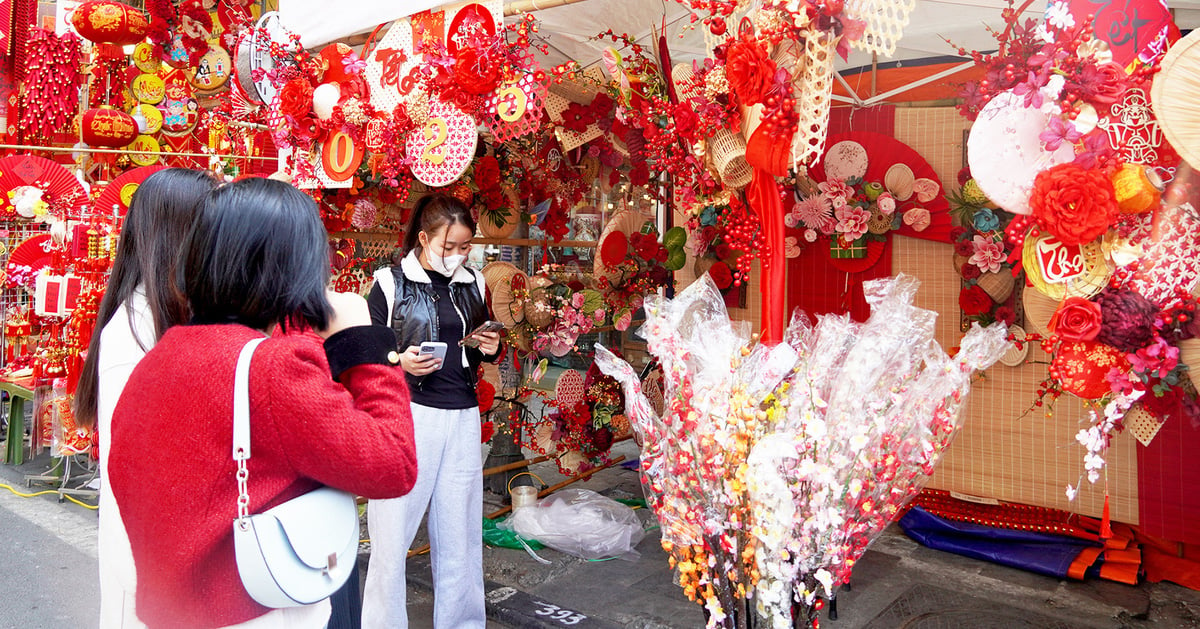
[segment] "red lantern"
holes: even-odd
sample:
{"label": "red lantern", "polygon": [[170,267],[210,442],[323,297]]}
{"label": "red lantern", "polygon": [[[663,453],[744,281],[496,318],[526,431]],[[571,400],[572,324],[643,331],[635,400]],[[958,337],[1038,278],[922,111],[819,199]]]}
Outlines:
{"label": "red lantern", "polygon": [[86,111],[83,115],[81,123],[81,133],[83,141],[92,147],[120,148],[128,145],[138,136],[138,126],[135,120],[130,115],[106,105]]}
{"label": "red lantern", "polygon": [[71,22],[81,37],[97,43],[106,43],[121,46],[138,43],[146,37],[149,27],[146,17],[138,10],[115,0],[88,0],[73,11]]}

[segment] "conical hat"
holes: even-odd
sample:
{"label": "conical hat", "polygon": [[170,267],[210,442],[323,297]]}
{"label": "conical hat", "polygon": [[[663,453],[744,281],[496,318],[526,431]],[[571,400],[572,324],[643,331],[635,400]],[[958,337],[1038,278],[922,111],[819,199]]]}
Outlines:
{"label": "conical hat", "polygon": [[605,226],[601,235],[597,242],[597,252],[594,258],[593,269],[594,276],[598,279],[605,278],[612,280],[619,275],[617,270],[605,264],[601,254],[606,239],[615,232],[620,232],[627,236],[640,230],[644,223],[650,219],[642,213],[627,209],[619,212],[611,218]]}
{"label": "conical hat", "polygon": [[510,328],[515,326],[525,320],[523,298],[519,300],[516,291],[526,291],[528,284],[528,276],[513,265],[506,262],[492,262],[485,266],[482,270],[491,298],[493,313],[497,320]]}
{"label": "conical hat", "polygon": [[1200,101],[1195,98],[1196,91],[1200,88],[1200,31],[1192,31],[1189,35],[1179,40],[1168,50],[1161,63],[1160,70],[1154,79],[1151,91],[1151,106],[1159,124],[1173,148],[1194,168],[1200,168]]}

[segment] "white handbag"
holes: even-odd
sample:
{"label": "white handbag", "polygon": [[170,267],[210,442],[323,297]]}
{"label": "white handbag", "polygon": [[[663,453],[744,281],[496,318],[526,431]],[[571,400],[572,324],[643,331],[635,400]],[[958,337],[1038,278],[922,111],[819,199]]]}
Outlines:
{"label": "white handbag", "polygon": [[325,487],[304,494],[259,514],[249,515],[248,476],[246,462],[250,457],[250,423],[248,381],[250,360],[256,347],[264,338],[248,342],[239,355],[235,373],[233,425],[233,459],[238,463],[238,516],[233,522],[236,562],[242,583],[252,598],[260,604],[272,608],[294,607],[318,602],[330,596],[344,584],[354,570],[360,530],[357,507],[354,496],[341,490]]}

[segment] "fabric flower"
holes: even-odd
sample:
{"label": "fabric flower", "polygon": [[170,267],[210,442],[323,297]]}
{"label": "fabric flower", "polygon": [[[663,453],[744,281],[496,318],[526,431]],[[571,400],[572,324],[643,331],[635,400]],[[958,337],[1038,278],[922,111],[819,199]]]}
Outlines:
{"label": "fabric flower", "polygon": [[741,103],[748,106],[761,103],[773,85],[777,66],[770,58],[764,45],[756,39],[734,41],[728,46],[726,54],[726,76],[733,91]]}
{"label": "fabric flower", "polygon": [[499,83],[500,75],[497,67],[487,56],[479,55],[473,47],[465,47],[460,49],[454,63],[454,79],[457,86],[468,93],[477,95],[486,94],[494,90]]}
{"label": "fabric flower", "polygon": [[1054,333],[1067,341],[1091,341],[1096,340],[1101,330],[1102,322],[1102,314],[1100,306],[1096,303],[1082,297],[1068,297],[1059,307],[1050,319],[1048,327]]}
{"label": "fabric flower", "polygon": [[824,197],[832,201],[837,198],[848,199],[854,195],[854,189],[843,181],[826,181],[818,184],[818,187]]}
{"label": "fabric flower", "polygon": [[994,314],[996,321],[1002,322],[1006,325],[1012,325],[1016,319],[1016,314],[1014,309],[1010,306],[1005,305],[997,308]]}
{"label": "fabric flower", "polygon": [[1064,31],[1071,28],[1076,24],[1067,2],[1063,1],[1051,3],[1045,13],[1045,19],[1048,24],[1056,28]]}
{"label": "fabric flower", "polygon": [[1126,289],[1107,289],[1096,296],[1096,302],[1102,314],[1102,326],[1096,340],[1127,353],[1131,353],[1148,344],[1153,337],[1155,320],[1159,310],[1156,305],[1134,290]]}
{"label": "fabric flower", "polygon": [[1077,87],[1082,98],[1091,103],[1099,105],[1107,105],[1117,102],[1122,97],[1128,86],[1127,76],[1120,66],[1111,62],[1096,65],[1090,64],[1083,64],[1073,85]]}
{"label": "fabric flower", "polygon": [[836,229],[848,241],[852,241],[861,237],[867,232],[870,215],[869,211],[850,205],[845,205],[836,211],[837,224]]}
{"label": "fabric flower", "polygon": [[896,207],[896,202],[894,197],[889,193],[886,192],[879,195],[876,200],[877,205],[881,212],[889,216],[895,213]]}
{"label": "fabric flower", "polygon": [[827,233],[831,233],[836,223],[833,219],[833,210],[828,198],[823,195],[815,195],[803,198],[794,206],[793,212],[805,226]]}
{"label": "fabric flower", "polygon": [[1057,151],[1063,143],[1073,144],[1081,139],[1082,135],[1074,125],[1065,121],[1061,117],[1055,116],[1050,118],[1046,129],[1039,134],[1039,138],[1043,144],[1045,150],[1049,152]]}
{"label": "fabric flower", "polygon": [[1041,227],[1067,245],[1077,245],[1087,243],[1102,235],[1119,216],[1119,212],[1111,182],[1103,172],[1093,169],[1085,169],[1073,164],[1060,164],[1042,172],[1036,177],[1030,199],[1034,217]]}
{"label": "fabric flower", "polygon": [[697,135],[697,130],[699,122],[699,118],[690,102],[685,101],[679,103],[674,110],[673,117],[676,133],[690,144],[694,143],[699,139]]}
{"label": "fabric flower", "polygon": [[971,222],[977,231],[984,232],[994,231],[1000,228],[1000,218],[990,209],[984,208],[975,212]]}
{"label": "fabric flower", "polygon": [[979,316],[985,314],[990,311],[994,303],[992,299],[983,288],[977,285],[971,285],[960,291],[959,300],[959,306],[963,313],[968,316]]}
{"label": "fabric flower", "polygon": [[313,86],[306,78],[294,78],[283,85],[279,92],[280,103],[279,108],[280,112],[294,120],[302,119],[312,111]]}
{"label": "fabric flower", "polygon": [[961,269],[961,274],[964,279],[969,281],[978,279],[982,274],[982,272],[978,266],[974,264],[969,263],[963,265]]}
{"label": "fabric flower", "polygon": [[972,256],[974,253],[974,245],[972,240],[964,240],[963,241],[959,241],[954,244],[955,254],[959,256]]}
{"label": "fabric flower", "polygon": [[974,252],[968,261],[984,272],[994,272],[999,271],[1007,256],[1004,250],[1003,244],[995,239],[981,235],[976,235],[973,239]]}

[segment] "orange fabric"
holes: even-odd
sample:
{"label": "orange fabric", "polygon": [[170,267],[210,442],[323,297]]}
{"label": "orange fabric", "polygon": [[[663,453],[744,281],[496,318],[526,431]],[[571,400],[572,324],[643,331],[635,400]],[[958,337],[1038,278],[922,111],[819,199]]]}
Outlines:
{"label": "orange fabric", "polygon": [[1194,590],[1200,590],[1200,544],[1173,542],[1148,535],[1139,529],[1135,530],[1136,539],[1143,547],[1143,564],[1147,580],[1152,582],[1169,581]]}
{"label": "orange fabric", "polygon": [[1086,572],[1095,562],[1103,551],[1103,549],[1098,547],[1090,547],[1083,549],[1079,555],[1072,563],[1068,569],[1067,576],[1072,579],[1081,580],[1085,578]]}
{"label": "orange fabric", "polygon": [[1133,585],[1138,583],[1138,573],[1141,565],[1142,555],[1139,549],[1129,550],[1105,550],[1103,554],[1104,562],[1100,569],[1100,578]]}
{"label": "orange fabric", "polygon": [[[957,98],[960,85],[969,81],[983,79],[983,71],[975,66],[930,83],[911,89],[888,98],[886,102],[916,102]],[[958,65],[961,61],[948,63],[881,69],[876,71],[876,83],[875,94],[882,94],[905,86]],[[871,96],[871,70],[867,68],[860,72],[848,75],[843,73],[843,78],[855,91],[860,99],[865,100]],[[833,94],[848,97],[849,94],[840,82],[834,82]]]}

